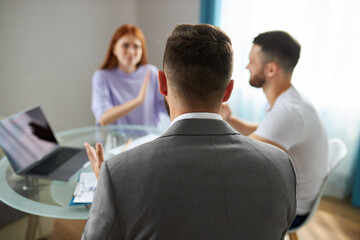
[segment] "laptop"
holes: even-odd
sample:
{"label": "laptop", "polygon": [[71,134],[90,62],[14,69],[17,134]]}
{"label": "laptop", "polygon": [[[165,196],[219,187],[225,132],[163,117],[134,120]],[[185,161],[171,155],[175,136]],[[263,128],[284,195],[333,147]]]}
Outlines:
{"label": "laptop", "polygon": [[63,147],[59,145],[49,124],[41,108],[38,106],[29,110],[18,113],[0,121],[0,145],[16,174],[23,176],[28,176],[62,181],[66,181],[80,169],[88,160],[87,154],[85,149],[77,148]]}

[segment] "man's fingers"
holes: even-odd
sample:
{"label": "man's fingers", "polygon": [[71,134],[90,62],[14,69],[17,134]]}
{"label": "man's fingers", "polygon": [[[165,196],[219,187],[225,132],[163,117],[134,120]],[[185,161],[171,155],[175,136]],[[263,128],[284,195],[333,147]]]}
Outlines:
{"label": "man's fingers", "polygon": [[101,143],[97,143],[96,146],[96,154],[97,158],[100,163],[101,164],[104,160],[104,151],[103,147]]}
{"label": "man's fingers", "polygon": [[96,143],[96,148],[97,152],[103,153],[103,147],[101,143]]}
{"label": "man's fingers", "polygon": [[86,142],[85,141],[84,146],[86,150],[86,152],[89,158],[91,157],[92,153],[91,149],[92,147]]}
{"label": "man's fingers", "polygon": [[103,147],[100,143],[97,143],[95,146],[96,149],[89,144],[85,142],[84,145],[89,159],[94,173],[97,178],[99,177],[99,172],[101,164],[104,160],[103,153],[104,152]]}
{"label": "man's fingers", "polygon": [[96,162],[96,154],[95,150],[90,144],[86,143],[84,143],[85,148],[90,162],[92,163]]}

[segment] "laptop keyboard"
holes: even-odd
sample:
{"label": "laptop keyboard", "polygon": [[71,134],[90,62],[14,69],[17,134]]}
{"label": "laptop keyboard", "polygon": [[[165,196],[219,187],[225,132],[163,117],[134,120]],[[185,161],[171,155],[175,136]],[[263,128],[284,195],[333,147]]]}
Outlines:
{"label": "laptop keyboard", "polygon": [[37,166],[33,169],[28,172],[32,174],[47,176],[61,165],[65,163],[72,158],[70,157],[74,155],[81,150],[77,149],[73,149],[63,148],[54,154],[49,157],[51,159],[46,160],[39,165]]}

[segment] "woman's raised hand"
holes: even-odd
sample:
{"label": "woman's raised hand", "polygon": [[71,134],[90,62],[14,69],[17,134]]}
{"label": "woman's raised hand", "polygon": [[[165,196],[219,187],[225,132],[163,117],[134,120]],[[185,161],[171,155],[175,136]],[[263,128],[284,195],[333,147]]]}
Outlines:
{"label": "woman's raised hand", "polygon": [[143,103],[146,97],[146,93],[148,88],[148,85],[150,77],[150,71],[148,71],[145,76],[144,81],[142,85],[139,93],[137,97],[136,98],[139,102],[141,104]]}
{"label": "woman's raised hand", "polygon": [[136,108],[142,105],[146,97],[147,90],[150,77],[150,71],[148,71],[141,86],[140,90],[138,94],[134,99],[122,104],[110,108],[104,112],[99,121],[100,125],[103,126],[114,122],[120,118],[126,115],[132,111]]}

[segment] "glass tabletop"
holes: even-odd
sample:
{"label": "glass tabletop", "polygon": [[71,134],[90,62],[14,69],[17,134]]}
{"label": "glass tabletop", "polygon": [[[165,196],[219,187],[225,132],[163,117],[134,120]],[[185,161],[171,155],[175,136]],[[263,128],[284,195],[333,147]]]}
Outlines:
{"label": "glass tabletop", "polygon": [[[0,200],[12,207],[25,212],[36,215],[55,218],[72,219],[87,219],[89,209],[87,205],[69,206],[70,201],[71,201],[80,172],[91,171],[91,167],[87,164],[69,179],[67,182],[55,181],[37,178],[19,176],[15,174],[6,157],[0,160]],[[99,127],[95,126],[64,131],[56,134],[56,137],[60,145],[65,146],[83,148],[83,143],[87,142],[93,145],[97,142],[101,142],[104,146],[105,154],[105,159],[110,158],[109,151],[114,148],[126,144],[130,139],[135,140],[146,135],[151,134],[159,135],[163,132],[158,129],[149,127],[131,125],[133,126],[113,126]]]}

